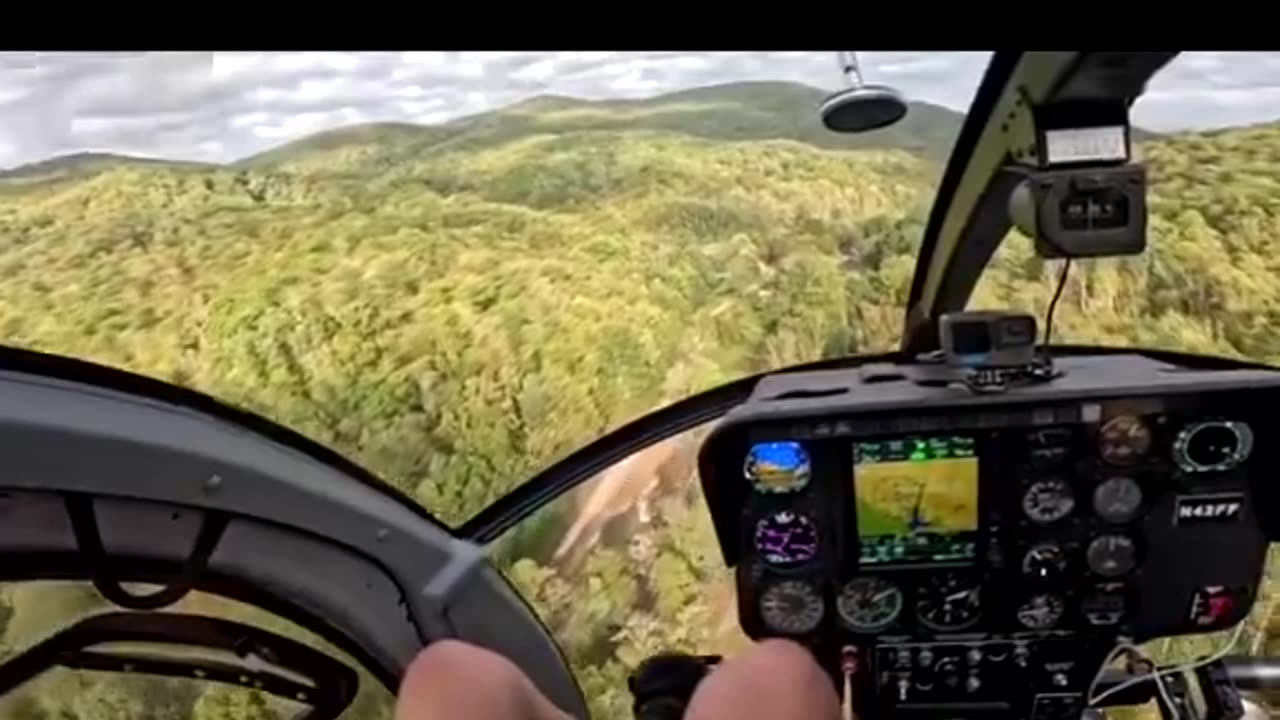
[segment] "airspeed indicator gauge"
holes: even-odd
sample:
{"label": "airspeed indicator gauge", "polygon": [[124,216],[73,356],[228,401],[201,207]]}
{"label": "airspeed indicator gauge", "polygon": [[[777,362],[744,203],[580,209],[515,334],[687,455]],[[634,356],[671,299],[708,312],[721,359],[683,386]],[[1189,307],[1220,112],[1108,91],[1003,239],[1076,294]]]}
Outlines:
{"label": "airspeed indicator gauge", "polygon": [[811,584],[799,580],[786,580],[770,586],[761,594],[759,602],[761,620],[770,632],[786,635],[802,635],[815,631],[822,620],[825,610],[825,605],[822,597]]}

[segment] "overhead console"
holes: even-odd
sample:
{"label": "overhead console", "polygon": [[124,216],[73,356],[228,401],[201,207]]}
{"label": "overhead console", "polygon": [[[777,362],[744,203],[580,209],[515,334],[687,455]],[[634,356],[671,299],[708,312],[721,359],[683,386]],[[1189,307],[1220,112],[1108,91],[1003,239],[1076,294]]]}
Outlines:
{"label": "overhead console", "polygon": [[1224,629],[1245,618],[1259,584],[1267,542],[1257,512],[1255,487],[1276,472],[1275,426],[1268,408],[1280,400],[1280,371],[1186,369],[1135,354],[1060,358],[1061,379],[990,395],[914,381],[911,367],[891,366],[777,375],[762,380],[750,400],[727,415],[704,445],[700,460],[703,485],[726,562],[736,569],[740,624],[751,637],[789,636],[811,647],[836,679],[850,670],[864,718],[901,714],[1079,718],[1084,692],[1119,636],[1143,639]]}

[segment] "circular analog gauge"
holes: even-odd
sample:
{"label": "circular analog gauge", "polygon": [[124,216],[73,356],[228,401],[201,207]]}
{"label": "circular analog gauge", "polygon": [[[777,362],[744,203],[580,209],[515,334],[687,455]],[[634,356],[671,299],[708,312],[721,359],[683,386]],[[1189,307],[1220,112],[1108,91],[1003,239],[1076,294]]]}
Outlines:
{"label": "circular analog gauge", "polygon": [[1123,523],[1132,519],[1137,513],[1143,499],[1142,490],[1135,480],[1128,477],[1112,477],[1099,484],[1094,490],[1092,499],[1095,512],[1098,516],[1111,523]]}
{"label": "circular analog gauge", "polygon": [[952,573],[946,573],[939,575],[932,575],[921,589],[916,612],[921,623],[930,628],[943,632],[960,630],[968,627],[978,620],[980,612],[980,587],[962,576]]}
{"label": "circular analog gauge", "polygon": [[865,576],[854,579],[845,585],[837,600],[837,607],[840,617],[852,631],[864,633],[873,633],[884,629],[890,625],[898,618],[904,603],[903,593],[895,584],[886,579],[873,576]]}
{"label": "circular analog gauge", "polygon": [[1064,603],[1058,596],[1042,592],[1031,597],[1019,607],[1016,614],[1019,621],[1023,626],[1033,630],[1046,630],[1052,628],[1063,615]]}
{"label": "circular analog gauge", "polygon": [[1123,535],[1113,535],[1098,536],[1091,542],[1086,551],[1087,562],[1091,570],[1101,576],[1111,578],[1122,576],[1128,572],[1136,565],[1137,553],[1133,540]]}
{"label": "circular analog gauge", "polygon": [[1181,469],[1187,472],[1218,472],[1232,469],[1248,458],[1252,450],[1253,434],[1248,425],[1239,422],[1215,421],[1190,425],[1179,432],[1173,446],[1174,458]]}
{"label": "circular analog gauge", "polygon": [[805,582],[797,580],[786,580],[770,586],[760,595],[759,606],[762,621],[769,630],[776,633],[788,635],[799,635],[815,631],[822,619],[825,608],[823,600],[814,587]]}
{"label": "circular analog gauge", "polygon": [[1068,485],[1063,480],[1042,480],[1034,483],[1028,488],[1022,499],[1022,508],[1027,517],[1036,523],[1043,524],[1051,523],[1068,515],[1074,507],[1074,495]]}
{"label": "circular analog gauge", "polygon": [[803,489],[808,483],[811,472],[811,466],[808,454],[800,443],[790,441],[758,443],[752,446],[744,463],[744,476],[759,493],[788,493]]}
{"label": "circular analog gauge", "polygon": [[1098,435],[1098,449],[1100,457],[1107,463],[1117,466],[1127,466],[1135,464],[1149,451],[1152,444],[1152,434],[1150,429],[1141,418],[1131,415],[1121,415],[1112,418],[1103,425]]}
{"label": "circular analog gauge", "polygon": [[1034,546],[1027,551],[1022,561],[1022,570],[1025,575],[1040,580],[1047,580],[1061,575],[1066,568],[1067,564],[1066,554],[1060,546],[1054,543],[1046,542]]}
{"label": "circular analog gauge", "polygon": [[761,518],[756,525],[754,539],[756,551],[766,562],[776,567],[794,567],[810,561],[817,553],[819,543],[817,527],[805,514],[784,509]]}

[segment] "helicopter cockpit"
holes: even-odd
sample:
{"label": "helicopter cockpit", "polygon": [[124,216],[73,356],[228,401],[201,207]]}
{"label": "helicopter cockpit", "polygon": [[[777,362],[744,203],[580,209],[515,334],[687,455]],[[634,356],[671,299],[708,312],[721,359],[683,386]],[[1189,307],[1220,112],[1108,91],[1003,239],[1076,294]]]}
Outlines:
{"label": "helicopter cockpit", "polygon": [[[191,390],[79,360],[26,350],[0,348],[0,582],[88,582],[103,602],[76,622],[0,658],[0,697],[55,668],[189,678],[248,688],[306,706],[313,720],[344,718],[368,683],[391,692],[419,649],[455,637],[510,657],[557,706],[580,719],[607,692],[640,718],[659,718],[642,689],[653,658],[693,660],[709,670],[732,643],[666,656],[668,641],[639,621],[611,629],[647,639],[627,662],[631,688],[606,687],[603,676],[575,676],[540,604],[541,593],[570,597],[578,590],[528,562],[503,575],[494,565],[536,545],[594,572],[575,611],[605,623],[613,606],[591,601],[611,559],[583,553],[604,530],[598,523],[550,541],[539,535],[538,514],[591,479],[636,461],[662,465],[703,502],[696,515],[665,516],[712,533],[719,555],[652,572],[687,590],[695,574],[721,572],[726,601],[690,625],[729,625],[738,642],[785,636],[809,648],[858,717],[1067,719],[1106,708],[1154,702],[1169,720],[1228,720],[1245,712],[1241,691],[1272,688],[1280,675],[1262,660],[1234,658],[1237,637],[1263,587],[1268,543],[1280,538],[1280,498],[1270,480],[1280,462],[1272,402],[1280,402],[1280,370],[1244,360],[1159,350],[1052,344],[1054,298],[1043,317],[1007,309],[968,309],[982,270],[1015,227],[1041,258],[1063,263],[1058,295],[1074,261],[1140,255],[1147,246],[1147,174],[1131,143],[1130,107],[1176,52],[1002,52],[993,55],[962,128],[926,222],[907,301],[901,346],[889,353],[834,357],[735,380],[640,417],[569,454],[461,524],[449,525],[354,463],[291,430]],[[895,123],[907,106],[890,88],[865,84],[852,56],[841,59],[851,85],[819,108],[832,132],[859,132]],[[208,615],[185,605],[197,593],[269,610],[319,639],[302,643],[294,630]],[[1145,642],[1212,632],[1227,634],[1220,648],[1159,668],[1137,648]],[[625,596],[680,609],[677,596],[633,585]],[[678,443],[694,443],[696,467],[674,467]],[[652,564],[652,553],[637,541],[626,551]]]}

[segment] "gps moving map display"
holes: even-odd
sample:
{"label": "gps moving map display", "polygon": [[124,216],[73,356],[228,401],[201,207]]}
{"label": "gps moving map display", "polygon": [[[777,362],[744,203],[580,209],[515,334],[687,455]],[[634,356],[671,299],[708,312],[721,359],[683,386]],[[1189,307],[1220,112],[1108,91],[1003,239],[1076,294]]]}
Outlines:
{"label": "gps moving map display", "polygon": [[860,562],[865,565],[933,563],[969,560],[975,556],[978,521],[978,460],[973,437],[965,436],[929,436],[858,442],[854,446],[854,479],[858,533],[861,545]]}

